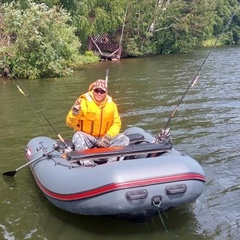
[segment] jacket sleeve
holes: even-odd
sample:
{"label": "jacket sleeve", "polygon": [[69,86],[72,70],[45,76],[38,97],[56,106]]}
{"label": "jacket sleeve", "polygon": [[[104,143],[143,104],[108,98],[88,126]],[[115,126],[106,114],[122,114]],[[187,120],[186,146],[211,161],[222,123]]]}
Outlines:
{"label": "jacket sleeve", "polygon": [[73,114],[71,108],[67,115],[66,120],[67,127],[68,126],[71,128],[75,128],[75,127],[78,123],[78,116],[77,116]]}
{"label": "jacket sleeve", "polygon": [[114,107],[113,122],[112,126],[110,127],[106,134],[111,135],[109,136],[114,137],[118,134],[119,134],[121,127],[121,121],[118,111],[118,109],[115,103],[114,102]]}

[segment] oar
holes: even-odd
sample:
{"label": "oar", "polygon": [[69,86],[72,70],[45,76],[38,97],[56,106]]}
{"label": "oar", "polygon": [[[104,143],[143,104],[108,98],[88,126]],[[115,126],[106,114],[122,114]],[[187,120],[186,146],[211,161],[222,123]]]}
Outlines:
{"label": "oar", "polygon": [[41,156],[37,158],[30,161],[16,169],[15,170],[6,172],[1,175],[9,176],[13,176],[21,169],[33,163],[34,162],[35,162],[48,155],[55,151],[55,149],[52,149],[52,150],[46,153],[45,153]]}

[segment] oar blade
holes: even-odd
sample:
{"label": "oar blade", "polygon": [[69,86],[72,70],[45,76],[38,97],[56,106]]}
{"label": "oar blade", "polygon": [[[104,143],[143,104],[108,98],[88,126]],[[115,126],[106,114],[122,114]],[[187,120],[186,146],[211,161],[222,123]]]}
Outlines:
{"label": "oar blade", "polygon": [[55,148],[53,150],[52,148],[49,152],[45,153],[41,156],[35,159],[33,159],[21,166],[12,171],[9,171],[2,174],[2,175],[9,176],[13,176],[21,169],[41,159],[45,159],[43,158],[47,156],[50,154],[55,151],[56,151]]}
{"label": "oar blade", "polygon": [[15,170],[13,171],[4,172],[2,175],[7,176],[14,176],[15,175],[17,171]]}

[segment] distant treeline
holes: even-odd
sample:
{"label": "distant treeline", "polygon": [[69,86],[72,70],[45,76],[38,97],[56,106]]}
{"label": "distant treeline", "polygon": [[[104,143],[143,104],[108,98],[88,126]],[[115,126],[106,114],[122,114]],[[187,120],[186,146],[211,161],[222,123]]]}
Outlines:
{"label": "distant treeline", "polygon": [[239,1],[235,0],[130,0],[77,0],[73,1],[65,0],[41,0],[37,1],[22,0],[14,2],[9,0],[3,0],[0,9],[0,74],[5,75],[11,74],[26,78],[33,78],[45,76],[63,76],[71,73],[73,69],[82,64],[98,60],[93,54],[87,51],[87,40],[89,36],[106,33],[113,34],[116,42],[122,45],[124,56],[139,56],[153,54],[184,53],[190,51],[199,46],[212,46],[220,35],[219,45],[236,45],[240,43],[240,16]]}

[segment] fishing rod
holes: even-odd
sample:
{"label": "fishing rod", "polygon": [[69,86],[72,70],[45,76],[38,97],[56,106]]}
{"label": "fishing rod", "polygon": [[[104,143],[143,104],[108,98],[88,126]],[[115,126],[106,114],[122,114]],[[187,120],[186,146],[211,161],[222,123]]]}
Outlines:
{"label": "fishing rod", "polygon": [[[47,117],[40,108],[36,101],[32,97],[26,89],[24,86],[24,92],[22,89],[13,77],[11,78],[15,84],[20,92],[21,93],[26,97],[30,97],[28,98],[34,103],[37,108],[39,112],[47,122],[51,128],[57,136],[61,142],[66,146],[64,147],[68,147],[68,146],[62,137],[57,131],[53,125],[51,123]],[[11,75],[9,76],[11,77]]]}
{"label": "fishing rod", "polygon": [[[32,97],[26,89],[24,86],[24,92],[22,89],[13,77],[12,78],[13,82],[14,82],[18,89],[20,93],[22,93],[25,97],[29,97],[30,99],[35,105],[40,113],[44,118],[52,129],[57,136],[60,140],[65,146],[65,147],[69,147],[68,146],[62,137],[57,131],[55,127],[54,127],[50,121],[40,108],[36,101]],[[106,83],[108,86],[108,81],[109,69],[106,69],[106,78],[105,76]],[[11,78],[11,75],[10,76]]]}
{"label": "fishing rod", "polygon": [[178,103],[170,115],[162,131],[159,136],[159,139],[161,139],[161,134],[165,135],[164,134],[166,133],[169,134],[169,130],[167,129],[171,121],[179,107],[182,102],[190,89],[196,84],[199,78],[199,76],[206,62],[216,47],[216,46],[218,42],[221,38],[224,33],[231,23],[233,18],[236,14],[238,10],[240,5],[238,5],[238,7],[235,11],[231,16],[229,20],[223,29],[221,33],[217,38],[213,46],[205,58],[202,63],[187,87],[184,93],[180,99]]}
{"label": "fishing rod", "polygon": [[106,83],[106,86],[108,86],[108,81],[109,69],[106,69],[106,75],[105,79]]}

